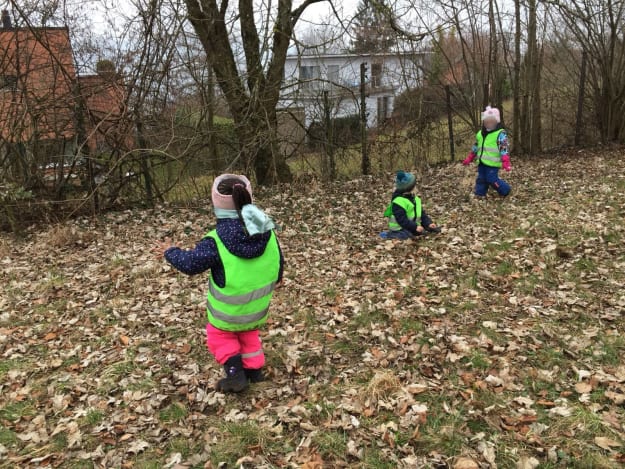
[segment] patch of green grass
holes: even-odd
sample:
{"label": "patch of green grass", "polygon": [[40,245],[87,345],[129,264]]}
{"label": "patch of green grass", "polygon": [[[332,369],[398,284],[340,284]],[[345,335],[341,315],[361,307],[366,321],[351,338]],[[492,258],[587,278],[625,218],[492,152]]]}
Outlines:
{"label": "patch of green grass", "polygon": [[586,257],[581,258],[575,262],[575,268],[581,272],[590,272],[595,271],[597,267],[595,262],[591,259]]}
{"label": "patch of green grass", "polygon": [[486,251],[493,253],[497,253],[507,251],[512,247],[511,243],[507,241],[496,241],[487,244],[484,246]]}
{"label": "patch of green grass", "polygon": [[566,357],[564,354],[562,349],[554,346],[545,346],[538,350],[536,356],[537,360],[537,364],[540,368],[547,369],[553,369],[555,366],[562,367],[562,364],[566,361]]}
{"label": "patch of green grass", "polygon": [[465,443],[466,438],[462,433],[461,429],[465,424],[464,410],[458,409],[452,414],[448,414],[441,408],[439,412],[433,411],[429,414],[426,424],[421,427],[421,437],[414,443],[420,453],[425,453],[435,450],[444,454],[458,454]]}
{"label": "patch of green grass", "polygon": [[48,292],[52,290],[58,289],[65,285],[67,281],[66,275],[61,271],[56,268],[52,268],[47,272],[45,277],[41,279],[40,286],[44,292]]}
{"label": "patch of green grass", "polygon": [[470,301],[466,301],[461,303],[458,307],[459,310],[465,312],[469,311],[473,311],[477,309],[478,305],[476,302]]}
{"label": "patch of green grass", "polygon": [[173,341],[173,340],[181,338],[186,337],[188,336],[188,332],[184,329],[179,327],[168,327],[164,329],[164,337],[168,338],[168,339]]}
{"label": "patch of green grass", "polygon": [[407,316],[409,317],[404,317],[399,320],[399,333],[402,334],[421,332],[425,330],[425,326],[421,320],[417,318],[412,316]]}
{"label": "patch of green grass", "polygon": [[510,262],[506,260],[504,260],[498,264],[495,270],[495,274],[502,276],[507,276],[511,274],[515,271],[515,269],[514,265]]}
{"label": "patch of green grass", "polygon": [[599,233],[597,233],[597,231],[591,229],[587,229],[585,227],[582,231],[582,236],[585,238],[597,238],[599,237]]}
{"label": "patch of green grass", "polygon": [[192,455],[195,451],[199,449],[197,444],[194,440],[184,437],[177,437],[169,440],[168,445],[172,453],[180,453],[184,459]]}
{"label": "patch of green grass", "polygon": [[0,420],[5,420],[13,422],[17,421],[25,416],[31,416],[36,413],[34,407],[30,401],[25,400],[20,402],[13,402],[9,403],[4,407],[0,411]]}
{"label": "patch of green grass", "polygon": [[131,391],[147,391],[156,389],[158,386],[156,381],[151,378],[146,378],[133,382],[128,385],[127,389]]}
{"label": "patch of green grass", "polygon": [[[117,323],[117,319],[113,313],[113,308],[109,306],[102,305],[95,308],[89,313],[90,319],[96,323],[105,325]],[[98,339],[101,343],[106,343],[112,341],[108,336],[103,336]]]}
{"label": "patch of green grass", "polygon": [[337,297],[338,293],[335,287],[331,286],[324,288],[323,292],[324,296],[328,299],[333,300]]}
{"label": "patch of green grass", "polygon": [[116,254],[111,257],[109,265],[112,267],[126,267],[130,266],[130,262],[125,257],[120,254]]}
{"label": "patch of green grass", "polygon": [[479,285],[479,279],[478,272],[474,270],[475,271],[468,272],[465,276],[461,277],[460,282],[460,284],[465,286],[470,289],[474,290],[478,289]]}
{"label": "patch of green grass", "polygon": [[56,452],[60,452],[66,449],[68,444],[68,440],[66,432],[60,432],[53,436],[50,441],[52,447]]}
{"label": "patch of green grass", "polygon": [[540,277],[534,273],[530,273],[521,276],[520,278],[515,280],[514,285],[516,291],[527,294],[533,294],[539,284],[540,286],[541,281]]}
{"label": "patch of green grass", "polygon": [[162,422],[169,423],[173,423],[180,422],[188,416],[189,412],[187,408],[182,404],[178,403],[174,403],[163,409],[159,413],[159,418]]}
{"label": "patch of green grass", "polygon": [[85,416],[85,421],[88,425],[95,426],[102,422],[104,418],[104,413],[101,411],[97,409],[90,409]]}
{"label": "patch of green grass", "polygon": [[470,364],[473,369],[483,371],[489,369],[491,366],[491,360],[480,350],[474,349],[469,357],[465,357],[466,362]]}
{"label": "patch of green grass", "polygon": [[368,344],[361,341],[355,341],[350,338],[341,338],[333,341],[330,347],[333,351],[338,353],[350,356],[359,356],[368,348]]}
{"label": "patch of green grass", "polygon": [[[242,455],[248,454],[250,448],[255,448],[260,451],[272,443],[268,436],[267,432],[263,429],[255,422],[251,421],[240,423],[227,423],[223,425],[221,433],[222,439],[215,444],[211,445],[210,456],[211,463],[216,467],[220,462],[225,462],[229,467],[235,463]],[[282,450],[287,451],[289,447],[281,446]]]}
{"label": "patch of green grass", "polygon": [[154,451],[146,451],[138,455],[137,455],[134,461],[133,469],[162,469],[163,465],[163,458],[158,452]]}
{"label": "patch of green grass", "polygon": [[321,365],[325,363],[325,359],[323,355],[315,352],[304,350],[301,354],[298,361],[302,367],[312,367]]}
{"label": "patch of green grass", "polygon": [[492,427],[483,419],[479,418],[469,418],[466,423],[468,428],[472,434],[476,434],[482,432],[489,433],[492,431]]}
{"label": "patch of green grass", "polygon": [[615,231],[614,231],[604,234],[603,237],[604,241],[609,242],[607,243],[617,244],[621,242],[622,237],[620,233]]}
{"label": "patch of green grass", "polygon": [[360,313],[352,317],[350,323],[350,327],[356,330],[362,327],[368,327],[372,324],[380,323],[384,323],[388,322],[388,314],[381,310],[370,310],[363,308]]}
{"label": "patch of green grass", "polygon": [[12,446],[17,443],[17,437],[15,433],[11,430],[0,425],[0,445],[7,447]]}
{"label": "patch of green grass", "polygon": [[311,411],[312,419],[320,422],[331,418],[337,406],[327,398],[331,399],[330,395],[326,395],[326,398],[321,401],[315,403],[307,402],[303,404],[307,409]]}
{"label": "patch of green grass", "polygon": [[111,378],[116,381],[129,375],[137,369],[137,365],[133,361],[129,360],[125,360],[113,364],[107,367],[104,371],[103,375]]}
{"label": "patch of green grass", "polygon": [[364,467],[372,469],[393,469],[397,468],[398,464],[396,461],[388,460],[384,454],[384,453],[374,447],[366,448],[364,452],[363,463]]}
{"label": "patch of green grass", "polygon": [[338,431],[326,431],[316,434],[312,439],[312,443],[318,450],[324,459],[343,458],[346,452],[348,437],[344,431],[336,430]]}
{"label": "patch of green grass", "polygon": [[605,336],[602,341],[601,345],[598,349],[596,348],[592,359],[601,364],[615,366],[622,363],[622,357],[625,356],[625,337],[621,336]]}
{"label": "patch of green grass", "polygon": [[0,379],[4,378],[5,375],[11,370],[18,370],[28,366],[29,365],[22,360],[5,360],[0,362]]}
{"label": "patch of green grass", "polygon": [[67,461],[67,465],[64,464],[64,467],[66,467],[69,469],[92,469],[95,467],[93,461],[77,460]]}
{"label": "patch of green grass", "polygon": [[305,325],[307,330],[317,330],[319,323],[317,316],[313,310],[305,309],[307,310],[300,310],[296,316],[301,319]]}
{"label": "patch of green grass", "polygon": [[[604,422],[600,414],[594,413],[583,406],[575,406],[570,416],[550,421],[548,430],[544,436],[574,455],[567,467],[582,468],[603,468],[615,467],[611,460],[594,447],[594,437],[599,436],[606,436],[618,441],[619,437],[611,432]],[[575,439],[567,439],[564,435],[575,434]]]}

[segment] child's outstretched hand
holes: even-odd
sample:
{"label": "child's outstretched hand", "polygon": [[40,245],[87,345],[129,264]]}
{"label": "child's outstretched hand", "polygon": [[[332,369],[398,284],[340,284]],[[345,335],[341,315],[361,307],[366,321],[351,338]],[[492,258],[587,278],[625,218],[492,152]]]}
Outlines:
{"label": "child's outstretched hand", "polygon": [[166,250],[174,246],[170,238],[166,238],[162,241],[157,241],[151,250],[154,254],[157,259],[162,259]]}
{"label": "child's outstretched hand", "polygon": [[462,164],[466,166],[471,164],[475,158],[477,156],[472,152],[467,155],[467,156],[462,162]]}

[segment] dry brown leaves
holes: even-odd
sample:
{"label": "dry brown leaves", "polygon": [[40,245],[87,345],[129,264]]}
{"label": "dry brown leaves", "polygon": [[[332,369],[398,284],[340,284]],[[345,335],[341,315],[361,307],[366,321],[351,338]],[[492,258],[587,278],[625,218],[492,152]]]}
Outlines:
{"label": "dry brown leaves", "polygon": [[274,299],[271,322],[263,332],[270,380],[239,396],[225,396],[212,389],[221,372],[205,349],[203,332],[205,275],[186,278],[149,254],[153,241],[173,232],[178,243],[190,247],[213,223],[208,204],[197,211],[164,207],[151,211],[128,211],[31,232],[28,240],[1,239],[0,354],[0,455],[1,467],[76,467],[81,462],[99,467],[217,467],[221,461],[240,467],[515,467],[530,468],[546,462],[564,467],[573,460],[586,467],[616,467],[623,461],[625,381],[623,323],[625,271],[625,176],[621,152],[607,149],[602,155],[585,153],[516,162],[510,180],[515,191],[508,200],[472,201],[466,168],[455,166],[431,169],[421,176],[419,188],[427,209],[444,228],[444,234],[414,242],[382,242],[377,235],[384,227],[382,212],[390,196],[391,178],[369,178],[300,190],[258,191],[259,201],[282,225],[281,242],[287,261],[286,279]]}

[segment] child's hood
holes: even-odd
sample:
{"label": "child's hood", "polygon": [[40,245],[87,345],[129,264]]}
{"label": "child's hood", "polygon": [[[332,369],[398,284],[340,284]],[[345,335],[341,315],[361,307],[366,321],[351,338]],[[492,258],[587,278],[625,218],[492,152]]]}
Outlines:
{"label": "child's hood", "polygon": [[248,236],[244,229],[242,222],[237,219],[220,219],[217,224],[217,234],[230,253],[238,257],[247,258],[255,258],[261,256],[264,252],[271,235],[271,231],[253,236]]}

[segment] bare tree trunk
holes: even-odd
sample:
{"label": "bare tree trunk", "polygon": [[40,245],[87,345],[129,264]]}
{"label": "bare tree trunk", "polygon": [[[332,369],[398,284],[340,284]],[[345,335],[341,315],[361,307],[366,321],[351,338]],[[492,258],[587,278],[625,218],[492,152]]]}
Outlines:
{"label": "bare tree trunk", "polygon": [[537,37],[537,0],[528,0],[528,24],[527,28],[528,32],[527,40],[528,44],[523,69],[523,88],[522,105],[521,128],[521,148],[523,153],[532,154],[540,151],[541,147],[541,127],[540,94],[540,64],[541,58],[539,52]]}
{"label": "bare tree trunk", "polygon": [[585,92],[586,73],[587,63],[587,52],[584,50],[582,54],[579,85],[578,98],[575,133],[574,142],[575,146],[579,146],[581,142],[582,127],[583,119],[583,108]]}
{"label": "bare tree trunk", "polygon": [[521,69],[521,19],[520,0],[514,0],[514,6],[515,12],[514,16],[515,20],[514,47],[514,59],[513,82],[513,110],[512,133],[512,148],[515,150],[520,149],[520,120],[521,102],[520,91]]}
{"label": "bare tree trunk", "polygon": [[270,184],[277,181],[290,181],[291,173],[284,156],[278,151],[276,107],[280,97],[280,88],[288,49],[295,25],[308,6],[322,0],[306,0],[293,10],[293,0],[279,0],[273,15],[273,23],[265,25],[266,36],[261,38],[256,22],[254,1],[250,0],[238,0],[240,41],[245,57],[246,76],[241,76],[233,50],[230,26],[225,19],[229,6],[229,0],[223,0],[219,3],[215,0],[185,0],[190,20],[207,55],[211,58],[216,80],[224,95],[237,126],[241,156],[253,163],[258,185]]}

